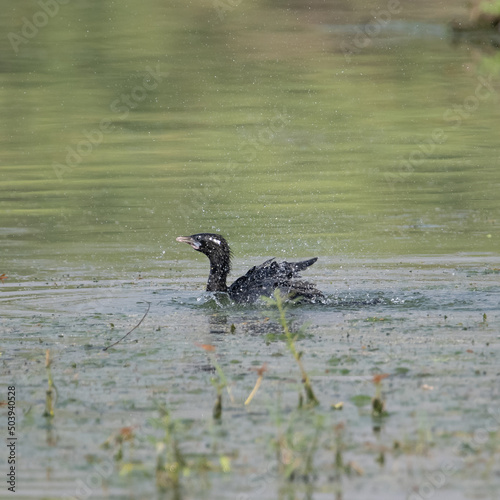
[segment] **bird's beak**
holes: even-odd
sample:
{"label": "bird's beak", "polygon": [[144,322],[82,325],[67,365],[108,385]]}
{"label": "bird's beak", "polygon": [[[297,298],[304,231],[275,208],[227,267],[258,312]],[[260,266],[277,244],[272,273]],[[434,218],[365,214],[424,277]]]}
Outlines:
{"label": "bird's beak", "polygon": [[190,236],[181,236],[176,238],[176,241],[189,244],[193,249],[198,250],[200,249],[200,244]]}

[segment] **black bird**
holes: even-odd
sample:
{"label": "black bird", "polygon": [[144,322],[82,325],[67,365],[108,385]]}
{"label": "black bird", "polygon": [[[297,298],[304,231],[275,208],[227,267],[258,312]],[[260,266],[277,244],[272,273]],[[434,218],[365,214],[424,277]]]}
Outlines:
{"label": "black bird", "polygon": [[261,296],[272,296],[275,290],[278,289],[290,298],[308,302],[324,301],[324,295],[311,283],[293,278],[299,278],[299,272],[314,264],[318,258],[293,263],[283,262],[278,263],[273,259],[265,261],[262,265],[252,267],[245,275],[237,279],[231,286],[227,286],[226,280],[231,268],[231,251],[227,242],[221,235],[210,233],[201,233],[190,236],[183,236],[176,238],[177,241],[189,244],[194,249],[206,255],[210,262],[210,270],[206,290],[212,292],[226,292],[232,300],[238,303],[253,303]]}

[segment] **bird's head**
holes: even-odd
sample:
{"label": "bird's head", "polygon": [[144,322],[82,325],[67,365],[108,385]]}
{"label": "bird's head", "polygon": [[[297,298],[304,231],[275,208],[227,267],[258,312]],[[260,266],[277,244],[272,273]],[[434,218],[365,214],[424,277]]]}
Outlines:
{"label": "bird's head", "polygon": [[193,249],[207,255],[213,265],[224,266],[229,270],[231,253],[229,246],[226,240],[220,235],[212,233],[200,233],[189,236],[181,236],[176,238],[177,241],[189,244]]}

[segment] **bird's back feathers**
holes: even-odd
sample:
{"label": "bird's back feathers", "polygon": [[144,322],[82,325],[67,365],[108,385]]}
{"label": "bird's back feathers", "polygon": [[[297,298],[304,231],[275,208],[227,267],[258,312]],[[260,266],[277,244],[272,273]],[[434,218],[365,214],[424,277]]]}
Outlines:
{"label": "bird's back feathers", "polygon": [[312,284],[308,282],[294,279],[300,277],[298,273],[315,263],[318,258],[313,258],[305,261],[289,263],[290,262],[277,262],[273,259],[269,259],[259,266],[254,266],[243,276],[237,279],[229,288],[228,293],[233,300],[240,303],[250,303],[255,301],[261,296],[272,296],[275,289],[279,289],[284,294],[293,298],[299,296],[310,301],[323,299],[323,294]]}

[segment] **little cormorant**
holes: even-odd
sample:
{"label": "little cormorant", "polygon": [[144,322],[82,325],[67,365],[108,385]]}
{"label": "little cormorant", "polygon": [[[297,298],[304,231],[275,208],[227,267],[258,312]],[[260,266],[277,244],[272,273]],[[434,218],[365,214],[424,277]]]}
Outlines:
{"label": "little cormorant", "polygon": [[232,300],[238,303],[252,303],[262,296],[271,297],[277,288],[291,299],[310,302],[323,301],[324,295],[311,283],[297,279],[300,272],[315,263],[317,258],[296,262],[277,262],[273,259],[269,259],[259,266],[254,266],[243,276],[237,279],[231,286],[227,286],[226,279],[231,269],[231,251],[227,242],[221,235],[210,233],[201,233],[188,236],[183,236],[176,238],[177,241],[189,244],[195,250],[204,253],[210,260],[210,270],[206,290],[210,292],[226,292]]}

